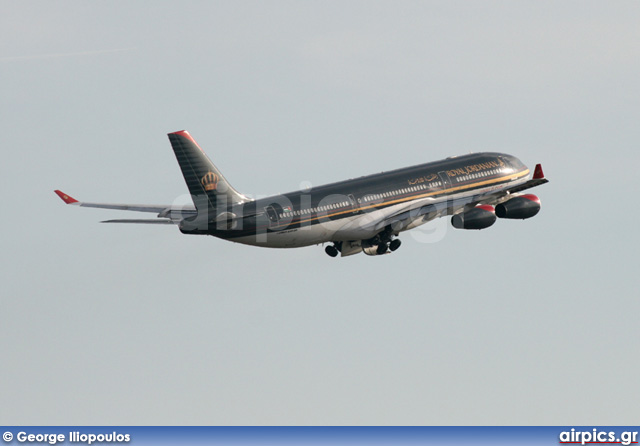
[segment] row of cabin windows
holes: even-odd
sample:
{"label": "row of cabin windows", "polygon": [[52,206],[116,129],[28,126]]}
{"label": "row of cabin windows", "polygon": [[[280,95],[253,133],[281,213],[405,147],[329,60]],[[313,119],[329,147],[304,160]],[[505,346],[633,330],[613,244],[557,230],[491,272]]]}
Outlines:
{"label": "row of cabin windows", "polygon": [[386,198],[399,195],[422,190],[439,187],[441,184],[441,182],[435,182],[431,183],[424,183],[419,185],[388,192],[386,192],[379,194],[366,195],[363,199],[363,202],[380,200]]}
{"label": "row of cabin windows", "polygon": [[493,175],[499,173],[499,169],[492,169],[490,170],[462,176],[456,177],[457,182],[461,182],[466,181],[472,179],[480,178]]}
{"label": "row of cabin windows", "polygon": [[[426,189],[440,187],[442,183],[438,181],[439,182],[425,183],[418,185],[379,194],[372,194],[366,196],[361,200],[365,202],[379,200],[390,197]],[[280,214],[278,218],[283,218],[289,216],[299,216],[308,215],[319,211],[321,212],[348,206],[349,202],[342,202],[340,203],[322,206],[315,208],[305,209],[293,211],[285,210],[284,213]],[[490,170],[473,174],[455,177],[456,181],[460,182],[492,175],[499,173],[497,169]]]}
{"label": "row of cabin windows", "polygon": [[286,210],[281,214],[280,214],[279,218],[289,217],[294,216],[300,216],[307,215],[318,212],[322,212],[348,206],[349,204],[347,201],[323,206],[313,208],[297,210],[294,211]]}

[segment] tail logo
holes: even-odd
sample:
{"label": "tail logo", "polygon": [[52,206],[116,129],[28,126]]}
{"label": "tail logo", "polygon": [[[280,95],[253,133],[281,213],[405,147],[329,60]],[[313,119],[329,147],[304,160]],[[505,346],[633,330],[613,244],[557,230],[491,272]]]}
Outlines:
{"label": "tail logo", "polygon": [[201,182],[206,192],[207,191],[215,191],[217,188],[218,183],[219,179],[218,175],[210,171],[202,177]]}

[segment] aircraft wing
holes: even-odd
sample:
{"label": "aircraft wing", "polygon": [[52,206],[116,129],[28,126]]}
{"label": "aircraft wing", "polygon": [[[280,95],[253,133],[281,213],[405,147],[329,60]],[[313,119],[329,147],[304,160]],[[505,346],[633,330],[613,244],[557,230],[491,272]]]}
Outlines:
{"label": "aircraft wing", "polygon": [[197,215],[197,210],[192,206],[186,206],[158,205],[132,204],[97,203],[93,202],[81,202],[59,190],[53,191],[67,204],[85,207],[143,212],[156,213],[158,217],[165,220],[148,220],[134,219],[130,220],[124,219],[104,221],[111,223],[152,223],[157,224],[166,223],[170,224],[178,221],[187,216]]}
{"label": "aircraft wing", "polygon": [[481,204],[496,205],[509,199],[523,191],[550,182],[544,176],[541,164],[537,164],[534,171],[532,178],[525,182],[499,191],[489,195],[479,200],[476,204]]}
{"label": "aircraft wing", "polygon": [[526,182],[519,185],[514,186],[503,191],[509,194],[513,194],[531,188],[550,182],[544,176],[541,164],[537,164],[534,170],[534,173],[531,179]]}

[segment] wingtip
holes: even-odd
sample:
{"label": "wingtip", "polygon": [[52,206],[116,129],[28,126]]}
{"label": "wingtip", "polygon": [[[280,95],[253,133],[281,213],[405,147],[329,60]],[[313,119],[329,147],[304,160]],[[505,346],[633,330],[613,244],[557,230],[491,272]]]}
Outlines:
{"label": "wingtip", "polygon": [[537,164],[535,167],[533,178],[534,179],[543,179],[544,177],[544,175],[543,170],[541,164]]}
{"label": "wingtip", "polygon": [[67,204],[71,204],[78,203],[78,200],[77,200],[70,196],[66,194],[59,190],[54,190],[55,193]]}

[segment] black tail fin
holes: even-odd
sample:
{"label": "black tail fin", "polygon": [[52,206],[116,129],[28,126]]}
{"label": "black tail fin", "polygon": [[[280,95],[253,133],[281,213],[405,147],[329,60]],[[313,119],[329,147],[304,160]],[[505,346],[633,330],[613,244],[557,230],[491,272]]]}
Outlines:
{"label": "black tail fin", "polygon": [[250,200],[237,191],[229,184],[221,173],[206,155],[187,131],[180,131],[168,134],[172,146],[195,205],[198,211],[211,210],[220,211],[232,204]]}

